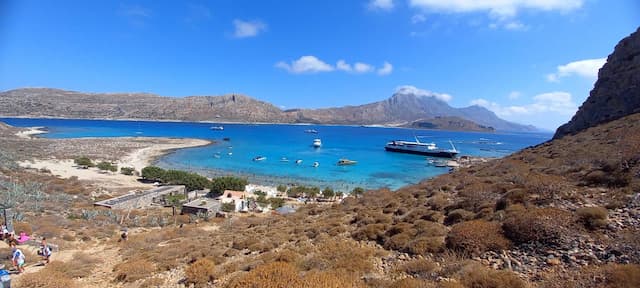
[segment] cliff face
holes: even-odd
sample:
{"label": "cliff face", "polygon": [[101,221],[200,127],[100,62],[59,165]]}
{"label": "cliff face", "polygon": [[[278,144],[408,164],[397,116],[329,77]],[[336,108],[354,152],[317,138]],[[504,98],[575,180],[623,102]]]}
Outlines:
{"label": "cliff face", "polygon": [[[475,106],[463,108],[455,108],[438,99],[436,94],[430,95],[417,95],[410,93],[397,93],[387,100],[356,106],[321,109],[299,109],[283,111],[271,104],[254,99],[250,97],[237,94],[218,96],[165,97],[144,93],[85,93],[55,89],[37,88],[11,90],[0,93],[0,116],[52,117],[92,119],[98,118],[115,119],[149,119],[166,120],[288,123],[347,124],[356,125],[408,125],[417,120],[439,117],[455,117],[477,123],[478,126],[492,127],[497,130],[520,131],[532,131],[534,127],[521,125],[503,120],[485,108]],[[456,128],[473,127],[477,125],[469,123]],[[442,129],[448,129],[446,124]]]}
{"label": "cliff face", "polygon": [[623,117],[631,114],[640,112],[640,27],[638,30],[619,42],[614,51],[608,58],[606,64],[599,70],[598,79],[590,95],[570,121],[557,129],[553,139],[560,138],[569,134],[574,134],[587,128]]}

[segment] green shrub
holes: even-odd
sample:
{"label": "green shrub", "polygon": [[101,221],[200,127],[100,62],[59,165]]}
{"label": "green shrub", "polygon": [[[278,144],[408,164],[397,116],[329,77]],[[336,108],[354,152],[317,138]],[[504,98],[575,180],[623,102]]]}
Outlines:
{"label": "green shrub", "polygon": [[588,229],[596,229],[606,227],[607,223],[608,212],[607,209],[600,207],[583,207],[577,209],[576,213],[580,219],[585,225]]}
{"label": "green shrub", "polygon": [[97,168],[101,170],[109,171],[113,172],[117,172],[117,166],[105,161],[102,161],[96,165]]}
{"label": "green shrub", "polygon": [[145,179],[155,181],[161,181],[164,175],[165,171],[165,170],[159,167],[155,166],[146,166],[148,167],[144,167],[141,171],[141,176]]}
{"label": "green shrub", "polygon": [[448,248],[458,251],[468,253],[472,255],[478,255],[487,251],[498,251],[506,249],[510,246],[509,240],[504,237],[502,232],[501,225],[496,222],[490,222],[483,220],[475,220],[459,223],[453,226],[446,238],[446,244]]}
{"label": "green shrub", "polygon": [[84,156],[74,159],[74,163],[77,165],[82,166],[93,167],[94,165],[94,163],[88,157]]}
{"label": "green shrub", "polygon": [[284,206],[285,201],[283,198],[271,197],[273,198],[268,198],[268,201],[272,209],[277,209],[283,206]]}
{"label": "green shrub", "polygon": [[210,196],[218,196],[223,194],[225,190],[244,191],[246,186],[249,182],[245,179],[236,177],[232,177],[226,176],[228,177],[223,177],[215,178],[210,181],[210,190],[211,188]]}
{"label": "green shrub", "polygon": [[222,203],[221,206],[221,210],[224,212],[234,212],[236,207],[234,203],[230,202],[226,202],[228,203]]}
{"label": "green shrub", "polygon": [[121,167],[120,169],[120,173],[124,175],[128,175],[130,176],[134,174],[135,170],[133,167]]}

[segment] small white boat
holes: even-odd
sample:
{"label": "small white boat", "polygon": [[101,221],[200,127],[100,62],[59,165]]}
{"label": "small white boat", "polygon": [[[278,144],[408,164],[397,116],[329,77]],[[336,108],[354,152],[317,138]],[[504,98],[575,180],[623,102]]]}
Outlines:
{"label": "small white boat", "polygon": [[318,167],[319,166],[319,162],[315,161],[317,162],[314,162],[312,166],[314,167]]}
{"label": "small white boat", "polygon": [[253,161],[263,161],[267,159],[265,156],[258,156],[254,158],[253,157]]}
{"label": "small white boat", "polygon": [[280,162],[289,162],[289,159],[285,158],[287,157],[282,157],[280,160]]}
{"label": "small white boat", "polygon": [[313,142],[312,146],[316,148],[318,148],[322,146],[322,144],[321,139],[317,138],[318,139],[314,139]]}
{"label": "small white boat", "polygon": [[222,156],[218,153],[216,153],[213,155],[213,157],[218,159]]}
{"label": "small white boat", "polygon": [[342,166],[350,165],[354,165],[357,164],[357,161],[346,159],[340,159],[337,163],[337,165]]}
{"label": "small white boat", "polygon": [[306,133],[317,134],[318,134],[318,131],[314,129],[308,129],[303,131]]}
{"label": "small white boat", "polygon": [[210,129],[213,130],[224,130],[224,127],[222,126],[211,126]]}
{"label": "small white boat", "polygon": [[300,164],[304,161],[300,159],[296,160],[295,163],[299,165]]}
{"label": "small white boat", "polygon": [[228,153],[226,154],[230,156],[234,154],[232,152],[228,152]]}

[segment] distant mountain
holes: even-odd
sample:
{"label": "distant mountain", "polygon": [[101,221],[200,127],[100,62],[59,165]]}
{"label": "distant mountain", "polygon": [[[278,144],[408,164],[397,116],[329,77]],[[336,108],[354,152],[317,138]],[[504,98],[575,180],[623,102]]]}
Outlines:
{"label": "distant mountain", "polygon": [[598,73],[598,79],[588,97],[570,121],[558,128],[553,138],[557,139],[569,134],[574,134],[587,128],[618,119],[631,114],[640,112],[640,27],[638,30],[619,42],[616,46],[613,53],[608,57],[607,61]]}
{"label": "distant mountain", "polygon": [[498,130],[521,131],[534,131],[535,127],[522,125],[506,121],[498,117],[492,112],[482,107],[474,106],[463,108],[454,108],[438,98],[440,94],[416,93],[405,90],[400,90],[387,100],[356,106],[321,109],[293,109],[284,111],[273,105],[247,96],[235,94],[219,96],[164,97],[146,93],[86,93],[45,88],[25,88],[12,90],[0,93],[0,115],[7,116],[34,117],[50,117],[96,119],[142,119],[200,121],[284,123],[348,124],[355,125],[390,125],[397,126],[408,125],[420,119],[433,119],[437,117],[455,117],[474,122],[478,125]]}
{"label": "distant mountain", "polygon": [[474,122],[479,125],[505,131],[536,131],[536,127],[509,122],[498,117],[492,112],[483,107],[473,105],[465,108],[454,108],[438,98],[439,94],[433,93],[416,93],[412,91],[401,89],[390,98],[386,100],[358,106],[351,106],[323,109],[304,109],[295,111],[298,120],[302,122],[308,122],[328,124],[371,124],[406,125],[420,119],[431,119],[437,117],[457,117]]}

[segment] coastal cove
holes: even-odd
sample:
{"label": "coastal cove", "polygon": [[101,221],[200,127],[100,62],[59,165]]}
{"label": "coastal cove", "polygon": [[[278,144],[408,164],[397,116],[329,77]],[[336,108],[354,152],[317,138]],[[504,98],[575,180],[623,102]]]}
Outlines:
{"label": "coastal cove", "polygon": [[[18,127],[45,127],[47,133],[38,136],[47,138],[114,137],[152,137],[195,138],[213,141],[213,145],[176,150],[157,159],[155,163],[164,168],[187,170],[198,172],[208,176],[233,175],[247,177],[251,183],[275,185],[280,184],[299,184],[323,187],[327,186],[344,191],[356,186],[372,189],[384,187],[395,189],[448,172],[447,168],[435,167],[423,156],[385,152],[383,148],[387,141],[400,139],[411,140],[416,136],[422,136],[419,141],[436,143],[440,147],[449,149],[451,140],[462,155],[485,157],[503,157],[521,149],[547,141],[553,135],[544,133],[507,133],[503,132],[489,133],[371,127],[310,125],[259,124],[221,124],[182,122],[58,119],[0,118],[2,122]],[[342,158],[358,161],[358,165],[339,166],[335,163]],[[315,138],[322,138],[322,147],[315,149],[311,145]],[[265,161],[251,161],[258,156],[266,157]],[[211,126],[223,126],[224,130],[211,130]],[[316,130],[319,134],[305,133],[305,130]],[[318,161],[319,167],[311,166]],[[303,160],[297,165],[296,160]]]}

